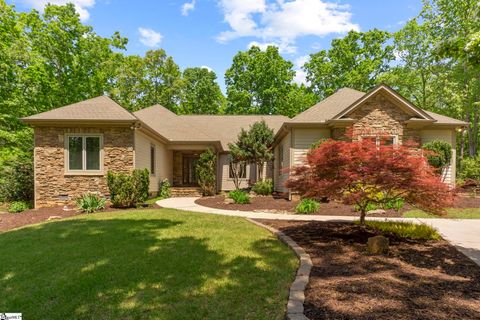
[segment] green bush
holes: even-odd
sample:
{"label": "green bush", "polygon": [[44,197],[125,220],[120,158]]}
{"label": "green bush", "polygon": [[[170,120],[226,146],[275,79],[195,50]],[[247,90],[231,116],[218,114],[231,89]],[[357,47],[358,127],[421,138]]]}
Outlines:
{"label": "green bush", "polygon": [[233,199],[236,204],[246,204],[250,203],[250,196],[245,192],[241,190],[234,190],[229,192],[229,198]]}
{"label": "green bush", "polygon": [[216,191],[216,173],[215,175],[216,167],[216,154],[210,149],[205,150],[207,151],[202,152],[198,160],[196,167],[197,182],[202,190],[203,196],[208,196],[215,195]]}
{"label": "green bush", "polygon": [[93,213],[93,212],[105,209],[106,204],[106,200],[95,194],[87,193],[78,198],[76,202],[78,209],[84,212],[89,213]]}
{"label": "green bush", "polygon": [[272,179],[266,179],[263,181],[258,181],[253,185],[252,190],[253,191],[257,194],[260,195],[268,195],[272,194],[273,190],[273,183]]}
{"label": "green bush", "polygon": [[385,233],[389,233],[394,234],[402,238],[412,239],[429,240],[438,240],[441,238],[437,230],[425,224],[417,224],[409,222],[395,222],[373,221],[366,221],[365,223],[368,228],[374,229]]}
{"label": "green bush", "polygon": [[459,177],[464,180],[467,179],[480,180],[480,156],[476,156],[478,157],[470,158],[465,158],[461,160],[460,164],[460,168]]}
{"label": "green bush", "polygon": [[297,205],[295,209],[296,213],[303,214],[309,214],[316,213],[320,208],[320,203],[315,200],[311,199],[302,199],[300,203]]}
{"label": "green bush", "polygon": [[34,192],[33,163],[32,159],[26,157],[16,158],[16,160],[11,162],[0,169],[0,201],[9,202],[20,201],[33,202]]}
{"label": "green bush", "polygon": [[161,181],[159,185],[159,190],[158,197],[162,199],[165,199],[170,197],[171,195],[171,185],[168,179],[165,179]]}
{"label": "green bush", "polygon": [[451,160],[452,154],[452,146],[448,143],[444,141],[438,140],[434,140],[423,145],[423,149],[430,151],[426,156],[429,164],[435,168],[440,169],[445,167],[449,165]]}
{"label": "green bush", "polygon": [[109,189],[112,206],[117,207],[134,207],[136,204],[141,203],[148,199],[149,179],[149,173],[147,169],[136,169],[130,174],[120,173],[116,173],[109,171],[107,173],[107,184]]}
{"label": "green bush", "polygon": [[17,213],[22,212],[26,210],[30,209],[30,205],[27,202],[23,201],[14,201],[9,205],[8,210],[11,213]]}

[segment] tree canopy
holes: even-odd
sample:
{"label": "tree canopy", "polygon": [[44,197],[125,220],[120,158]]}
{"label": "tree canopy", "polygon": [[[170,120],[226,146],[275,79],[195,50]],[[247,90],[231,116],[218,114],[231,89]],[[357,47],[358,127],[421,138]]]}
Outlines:
{"label": "tree canopy", "polygon": [[377,79],[380,74],[388,70],[390,61],[394,60],[393,50],[393,46],[386,43],[390,36],[389,32],[375,29],[365,32],[350,31],[344,38],[334,39],[331,43],[331,48],[327,50],[322,50],[316,53],[310,55],[310,60],[305,64],[304,68],[307,73],[307,78],[311,85],[311,89],[321,100],[338,90],[344,87],[348,87],[362,91],[366,91],[374,87],[377,83]]}

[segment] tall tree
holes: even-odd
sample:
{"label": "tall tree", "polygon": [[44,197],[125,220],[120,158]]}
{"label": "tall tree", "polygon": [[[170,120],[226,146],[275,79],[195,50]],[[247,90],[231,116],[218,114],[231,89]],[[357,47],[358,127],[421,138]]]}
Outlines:
{"label": "tall tree", "polygon": [[268,46],[266,50],[262,51],[259,47],[253,46],[247,51],[237,53],[233,59],[233,64],[226,72],[225,77],[228,101],[226,112],[233,114],[280,114],[284,109],[285,99],[290,91],[295,74],[292,63],[286,60],[280,55],[277,47],[273,46]]}
{"label": "tall tree", "polygon": [[217,114],[220,112],[224,99],[223,95],[217,82],[216,81],[217,78],[216,73],[205,68],[195,67],[197,68],[188,68],[183,71],[182,78],[182,96],[179,113],[186,114]]}
{"label": "tall tree", "polygon": [[112,96],[131,111],[135,111],[155,104],[159,104],[175,112],[177,111],[180,102],[182,81],[180,68],[174,61],[172,57],[167,55],[163,49],[147,51],[144,57],[134,56],[128,56],[121,59],[121,63],[114,81],[115,85],[110,92]]}
{"label": "tall tree", "polygon": [[406,97],[417,105],[418,107],[426,109],[432,109],[435,102],[435,84],[438,80],[435,73],[443,69],[436,61],[433,52],[434,46],[430,32],[425,25],[418,24],[417,20],[414,19],[407,22],[403,28],[394,34],[394,46],[396,54],[396,60],[397,64],[388,71],[379,77],[380,80],[390,84],[402,93]]}
{"label": "tall tree", "polygon": [[473,0],[425,0],[421,16],[424,20],[425,25],[431,30],[434,41],[436,45],[438,58],[451,61],[453,73],[452,81],[459,83],[461,106],[465,121],[470,123],[468,130],[468,150],[470,156],[474,156],[478,150],[480,110],[480,62],[478,58],[478,37],[480,30],[480,8],[477,1]]}
{"label": "tall tree", "polygon": [[351,31],[343,38],[332,40],[330,50],[322,50],[314,54],[310,55],[310,60],[305,64],[304,68],[307,73],[307,79],[311,84],[311,89],[321,100],[343,87],[350,87],[358,90],[365,91],[370,89],[377,84],[377,77],[388,69],[390,61],[394,60],[393,47],[387,43],[391,36],[388,32],[374,29],[366,32],[361,32]]}

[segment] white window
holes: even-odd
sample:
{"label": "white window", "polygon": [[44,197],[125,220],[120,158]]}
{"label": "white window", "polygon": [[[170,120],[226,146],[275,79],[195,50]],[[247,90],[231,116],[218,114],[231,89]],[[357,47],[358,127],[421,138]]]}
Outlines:
{"label": "white window", "polygon": [[155,149],[156,151],[155,145],[152,144],[150,147],[150,173],[151,175],[155,175],[156,161],[156,154]]}
{"label": "white window", "polygon": [[66,144],[66,171],[69,173],[88,173],[97,174],[102,172],[102,136],[97,134],[70,134],[66,136],[65,146]]}
{"label": "white window", "polygon": [[278,149],[278,155],[279,165],[279,169],[285,168],[284,167],[284,152],[283,145],[280,145]]}
{"label": "white window", "polygon": [[387,136],[380,136],[369,135],[365,136],[361,136],[361,140],[370,140],[375,143],[376,146],[384,145],[382,146],[389,145],[394,145],[398,144],[398,137],[397,135]]}

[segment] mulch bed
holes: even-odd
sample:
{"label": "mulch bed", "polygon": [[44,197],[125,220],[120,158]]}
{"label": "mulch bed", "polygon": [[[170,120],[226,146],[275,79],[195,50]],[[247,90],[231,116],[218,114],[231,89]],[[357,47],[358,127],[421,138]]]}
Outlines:
{"label": "mulch bed", "polygon": [[[251,197],[251,203],[247,204],[224,204],[225,196],[221,195],[211,197],[205,197],[197,199],[195,202],[200,205],[213,208],[244,211],[255,211],[290,214],[295,213],[295,208],[299,201],[288,201],[288,199],[271,196],[259,196]],[[358,216],[358,213],[353,210],[352,206],[348,206],[343,204],[331,201],[331,202],[321,204],[320,211],[316,213],[316,215],[337,216]],[[410,207],[406,206],[398,212],[394,210],[387,210],[385,214],[369,214],[370,217],[401,217],[404,212],[410,209]]]}
{"label": "mulch bed", "polygon": [[[53,220],[59,220],[77,215],[82,214],[82,212],[75,210],[64,211],[62,206],[57,206],[53,207],[48,207],[36,209],[32,209],[19,213],[0,213],[0,232],[6,231],[17,228],[27,225],[32,224],[36,224],[45,221],[49,220],[49,218],[54,217]],[[127,210],[127,209],[120,209],[107,206],[102,212],[114,211],[123,210]],[[154,208],[160,208],[156,205],[153,205]],[[133,209],[128,207],[128,211]]]}
{"label": "mulch bed", "polygon": [[330,222],[306,222],[271,220],[258,220],[282,231],[291,237],[310,254],[314,265],[306,291],[305,308],[305,315],[311,319],[480,319],[480,268],[446,241],[421,241],[403,240],[394,236],[387,236],[390,241],[390,253],[386,255],[370,255],[366,253],[366,243],[368,238],[376,234],[352,223]]}
{"label": "mulch bed", "polygon": [[[213,197],[203,197],[196,200],[197,204],[207,207],[230,210],[249,211],[267,212],[283,214],[290,214],[295,213],[295,208],[299,201],[289,201],[285,198],[272,196],[252,196],[250,204],[237,204],[225,203],[225,195],[218,195]],[[320,210],[316,215],[337,216],[358,216],[358,212],[354,211],[352,206],[345,205],[334,201],[321,204]],[[464,193],[459,193],[455,198],[453,208],[476,208],[480,207],[480,198]],[[402,217],[403,213],[414,208],[406,204],[400,211],[391,210],[387,210],[386,213],[370,214],[367,216],[374,217]]]}
{"label": "mulch bed", "polygon": [[469,194],[465,193],[458,193],[454,200],[454,204],[453,207],[456,208],[479,208],[480,206],[480,197],[474,197]]}

